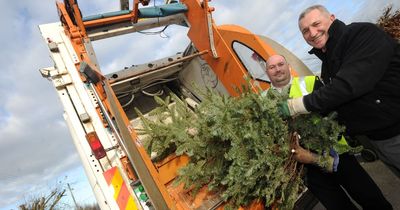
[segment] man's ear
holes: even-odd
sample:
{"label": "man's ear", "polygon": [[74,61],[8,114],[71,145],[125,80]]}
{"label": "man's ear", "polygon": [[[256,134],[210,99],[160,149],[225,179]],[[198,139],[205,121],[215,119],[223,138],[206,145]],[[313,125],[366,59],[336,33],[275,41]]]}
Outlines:
{"label": "man's ear", "polygon": [[333,21],[336,19],[335,15],[333,14],[330,15],[330,20]]}

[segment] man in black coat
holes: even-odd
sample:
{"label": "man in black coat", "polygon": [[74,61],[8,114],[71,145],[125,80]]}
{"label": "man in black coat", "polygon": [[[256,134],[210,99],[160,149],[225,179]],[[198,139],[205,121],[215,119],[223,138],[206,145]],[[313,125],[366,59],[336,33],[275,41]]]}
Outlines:
{"label": "man in black coat", "polygon": [[[309,189],[328,210],[336,210],[340,209],[351,210],[356,210],[358,209],[351,200],[352,199],[358,203],[364,209],[370,209],[391,210],[392,206],[386,199],[379,188],[374,181],[362,167],[354,156],[348,153],[344,153],[339,155],[331,154],[330,161],[322,162],[318,155],[303,148],[297,142],[292,151],[294,159],[305,164],[306,169],[305,181]],[[306,90],[305,86],[312,85],[314,91],[323,86],[318,79],[305,81],[303,77],[303,82],[292,82],[296,80],[299,81],[299,78],[291,78],[289,65],[285,58],[281,55],[271,55],[266,62],[266,72],[271,81],[271,88],[261,94],[265,95],[270,91],[274,91],[279,94],[291,93],[292,85],[297,86]]]}
{"label": "man in black coat", "polygon": [[400,44],[377,26],[371,23],[354,23],[347,25],[338,20],[321,5],[317,5],[307,8],[299,17],[299,28],[306,42],[314,48],[308,53],[315,54],[322,62],[321,76],[325,86],[301,98],[290,100],[281,107],[284,114],[293,116],[310,112],[318,112],[325,113],[337,110],[339,119],[347,127],[347,133],[352,136],[363,135],[367,137],[377,150],[381,158],[385,163],[394,167],[399,177],[400,165]]}

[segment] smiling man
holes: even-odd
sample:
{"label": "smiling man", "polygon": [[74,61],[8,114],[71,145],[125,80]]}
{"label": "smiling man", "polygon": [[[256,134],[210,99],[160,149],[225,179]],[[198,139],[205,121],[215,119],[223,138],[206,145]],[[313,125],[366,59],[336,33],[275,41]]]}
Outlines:
{"label": "smiling man", "polygon": [[284,87],[288,86],[291,79],[290,71],[290,67],[285,58],[281,55],[272,55],[272,56],[268,58],[267,62],[266,72],[271,81],[271,84],[272,88],[277,89],[280,93]]}
{"label": "smiling man", "polygon": [[354,23],[347,25],[339,20],[324,7],[320,5],[313,5],[300,14],[298,22],[299,28],[306,42],[313,47],[309,53],[317,56],[322,62],[321,77],[325,86],[303,97],[288,101],[281,110],[287,110],[286,115],[293,116],[310,112],[316,112],[325,113],[337,110],[339,119],[346,127],[347,134],[353,136],[362,135],[369,139],[377,150],[381,160],[390,166],[399,177],[400,171],[400,69],[400,44],[381,29],[371,23]]}
{"label": "smiling man", "polygon": [[[300,15],[299,20],[299,27],[302,34],[307,43],[317,49],[321,49],[324,53],[326,50],[326,44],[328,40],[329,36],[328,30],[330,26],[335,20],[335,16],[327,11],[324,7],[320,7],[316,6],[315,8],[311,7]],[[304,17],[307,16],[307,18]]]}
{"label": "smiling man", "polygon": [[[297,143],[292,151],[294,159],[304,164],[307,169],[305,175],[306,184],[310,190],[320,201],[326,208],[334,210],[338,209],[355,210],[359,209],[351,201],[350,197],[365,209],[380,209],[391,210],[392,206],[385,198],[379,188],[371,178],[361,166],[353,155],[348,153],[337,154],[333,149],[330,152],[329,160],[324,162],[322,157],[303,148]],[[290,65],[282,55],[271,55],[266,62],[266,72],[271,81],[271,88],[261,94],[265,95],[272,91],[276,91],[280,94],[289,94],[289,98],[297,98],[303,95],[317,90],[323,86],[317,77],[312,75],[303,77],[291,77],[290,72]],[[347,144],[346,139],[342,138],[343,143]],[[348,196],[346,193],[342,188],[348,192]]]}

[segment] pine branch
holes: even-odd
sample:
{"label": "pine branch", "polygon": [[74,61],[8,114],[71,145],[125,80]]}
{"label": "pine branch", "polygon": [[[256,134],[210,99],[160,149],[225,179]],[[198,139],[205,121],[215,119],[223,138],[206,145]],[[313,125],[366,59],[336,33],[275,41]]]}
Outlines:
{"label": "pine branch", "polygon": [[[345,129],[334,120],[334,115],[323,117],[316,115],[308,115],[296,118],[289,122],[281,118],[276,105],[289,96],[271,91],[264,97],[254,92],[248,83],[236,91],[241,91],[238,97],[232,97],[224,96],[209,90],[203,93],[203,100],[192,112],[186,102],[175,95],[171,95],[164,100],[156,97],[156,102],[162,105],[151,113],[158,118],[152,121],[144,118],[142,114],[138,113],[143,123],[144,131],[148,136],[150,147],[149,153],[157,153],[156,161],[173,152],[178,155],[185,154],[190,157],[190,162],[178,171],[177,183],[184,183],[185,189],[191,189],[194,194],[206,184],[211,191],[221,191],[221,197],[229,203],[229,207],[247,206],[253,200],[263,198],[266,206],[274,206],[280,209],[291,209],[296,201],[299,191],[302,187],[301,175],[303,166],[295,161],[291,155],[290,148],[292,136],[288,134],[297,131],[302,137],[301,143],[307,148],[322,154],[330,148],[337,147],[338,136]],[[345,151],[349,148],[341,148]]]}

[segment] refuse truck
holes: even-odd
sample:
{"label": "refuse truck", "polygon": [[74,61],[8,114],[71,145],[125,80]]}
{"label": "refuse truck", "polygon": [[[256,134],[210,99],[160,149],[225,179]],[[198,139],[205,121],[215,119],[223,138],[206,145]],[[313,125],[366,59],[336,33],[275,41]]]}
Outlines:
{"label": "refuse truck", "polygon": [[[246,83],[245,78],[247,74],[252,88],[268,89],[270,82],[265,72],[265,61],[271,55],[278,53],[284,55],[293,68],[293,74],[300,76],[313,74],[310,70],[295,56],[281,45],[267,37],[257,35],[238,25],[216,25],[212,17],[213,8],[208,0],[195,0],[165,1],[165,4],[155,6],[144,0],[133,0],[131,4],[126,0],[120,0],[120,10],[89,16],[82,16],[77,0],[65,0],[61,2],[55,2],[60,21],[38,26],[55,66],[40,69],[41,75],[51,81],[64,108],[63,116],[71,133],[73,142],[80,157],[82,164],[100,209],[221,209],[225,205],[219,194],[211,194],[204,188],[193,198],[183,188],[172,184],[177,175],[177,170],[189,162],[189,158],[172,154],[160,161],[154,162],[144,148],[140,136],[136,131],[141,123],[134,107],[145,114],[157,107],[154,96],[163,96],[173,93],[194,105],[201,102],[202,97],[198,89],[207,88],[225,95],[238,96],[234,88]],[[187,28],[187,36],[190,41],[186,48],[170,56],[142,64],[116,69],[111,73],[103,74],[95,53],[92,43],[97,41],[131,33],[136,33],[156,28],[161,30],[171,25],[177,25]],[[297,207],[302,210],[316,203],[306,192],[300,196]],[[257,202],[241,209],[264,209],[264,205]]]}

